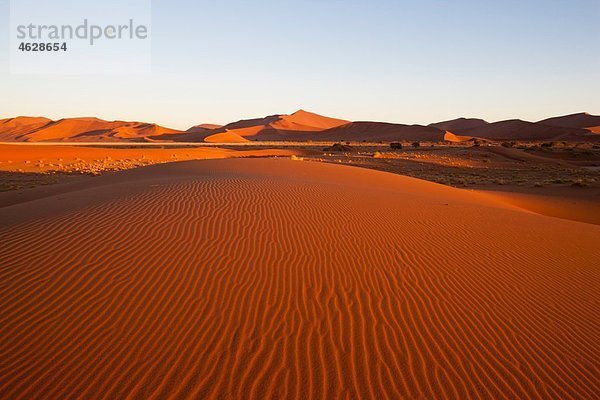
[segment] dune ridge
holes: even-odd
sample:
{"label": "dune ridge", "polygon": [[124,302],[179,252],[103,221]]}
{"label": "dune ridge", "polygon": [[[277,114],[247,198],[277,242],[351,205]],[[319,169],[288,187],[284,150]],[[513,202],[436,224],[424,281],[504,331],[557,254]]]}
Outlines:
{"label": "dune ridge", "polygon": [[107,121],[92,117],[74,118],[68,118],[55,121],[44,118],[18,117],[13,119],[0,120],[0,141],[18,141],[29,142],[62,141],[82,142],[91,141],[144,141],[146,137],[157,136],[179,133],[179,131],[150,123],[119,121]]}
{"label": "dune ridge", "polygon": [[532,398],[593,399],[600,390],[598,289],[600,273],[594,264],[600,257],[597,241],[600,227],[524,213],[487,197],[410,178],[358,168],[290,160],[234,159],[186,162],[152,166],[96,178],[99,186],[66,188],[62,192],[0,209],[0,358],[0,398],[15,398]]}
{"label": "dune ridge", "polygon": [[600,134],[600,116],[591,115],[585,112],[583,113],[579,113],[563,116],[546,119],[538,122],[541,124],[552,126],[571,128],[576,128],[589,130],[591,133]]}
{"label": "dune ridge", "polygon": [[242,140],[269,141],[332,141],[341,140],[364,141],[444,141],[446,137],[453,141],[471,138],[498,140],[514,140],[537,141],[553,140],[574,141],[600,141],[600,117],[584,113],[551,118],[537,122],[532,122],[514,119],[489,123],[481,119],[463,118],[430,124],[426,126],[368,121],[353,122],[324,116],[303,110],[290,114],[276,114],[261,118],[246,119],[224,125],[210,124],[200,124],[183,131],[163,127],[152,123],[117,121],[106,121],[96,118],[68,118],[55,121],[38,117],[19,117],[0,120],[0,142],[20,141],[41,142],[46,141],[107,142],[139,142],[143,141],[190,142],[215,141],[211,136],[218,135],[219,142],[237,143]]}

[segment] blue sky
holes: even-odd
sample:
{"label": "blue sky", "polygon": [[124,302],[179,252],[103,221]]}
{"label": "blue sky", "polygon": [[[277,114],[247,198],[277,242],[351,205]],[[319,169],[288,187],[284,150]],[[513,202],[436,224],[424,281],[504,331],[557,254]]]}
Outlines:
{"label": "blue sky", "polygon": [[600,0],[542,1],[480,1],[286,0],[152,1],[152,74],[121,75],[10,75],[8,58],[9,0],[0,1],[0,118],[18,115],[41,115],[53,118],[90,115],[103,118],[151,121],[179,129],[203,122],[223,123],[242,118],[292,112],[300,108],[332,116],[355,120],[376,120],[407,123],[427,123],[462,116],[482,117],[491,121],[514,117],[531,120],[583,111],[600,114]]}

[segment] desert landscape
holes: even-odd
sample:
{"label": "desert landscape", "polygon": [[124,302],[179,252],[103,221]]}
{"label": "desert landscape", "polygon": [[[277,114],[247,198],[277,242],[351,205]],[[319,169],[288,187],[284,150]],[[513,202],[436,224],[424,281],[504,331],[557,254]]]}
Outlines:
{"label": "desert landscape", "polygon": [[494,122],[469,117],[423,125],[344,120],[303,111],[242,120],[223,125],[202,123],[183,131],[143,122],[107,121],[91,117],[54,120],[41,117],[17,117],[0,121],[0,399],[48,398],[357,399],[596,399],[600,390],[600,118],[583,112],[531,122],[516,119]]}

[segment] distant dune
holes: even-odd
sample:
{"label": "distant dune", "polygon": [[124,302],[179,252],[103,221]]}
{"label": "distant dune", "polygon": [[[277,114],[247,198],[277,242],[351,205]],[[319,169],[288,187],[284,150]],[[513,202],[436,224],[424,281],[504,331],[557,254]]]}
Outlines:
{"label": "distant dune", "polygon": [[464,130],[482,127],[489,124],[487,121],[481,119],[469,118],[460,118],[452,120],[437,123],[433,123],[429,125],[429,126],[448,131],[459,133]]}
{"label": "distant dune", "polygon": [[215,133],[221,133],[227,131],[238,136],[255,140],[306,140],[313,137],[312,133],[319,132],[350,123],[348,121],[331,118],[308,112],[303,110],[300,110],[290,115],[275,115],[262,118],[247,120],[243,120],[230,124],[226,125],[222,128],[215,131]]}
{"label": "distant dune", "polygon": [[214,143],[239,143],[248,142],[249,140],[237,134],[232,131],[226,131],[228,132],[217,133],[209,136],[204,139],[205,142]]}
{"label": "distant dune", "polygon": [[374,122],[354,122],[319,133],[319,135],[314,137],[324,140],[337,140],[360,141],[364,140],[379,141],[397,141],[401,140],[418,141],[430,141],[439,142],[444,141],[444,137],[447,132],[433,127],[429,127],[418,125],[408,125]]}
{"label": "distant dune", "polygon": [[323,116],[302,110],[289,115],[280,114],[259,118],[242,120],[224,125],[200,124],[183,131],[166,128],[155,124],[140,122],[106,121],[95,118],[71,118],[54,121],[44,118],[22,117],[0,120],[0,141],[10,142],[15,141],[38,142],[50,141],[101,142],[129,141],[202,142],[239,143],[247,140],[256,141],[335,141],[339,140],[360,141],[462,141],[474,138],[497,140],[562,140],[567,141],[600,140],[600,117],[584,113],[552,118],[535,123],[516,119],[489,123],[481,119],[463,118],[431,124],[427,126],[363,121],[353,122]]}
{"label": "distant dune", "polygon": [[159,126],[155,124],[139,122],[111,121],[106,121],[96,118],[71,118],[54,121],[43,118],[20,117],[14,119],[0,120],[0,140],[7,141],[39,142],[50,141],[96,142],[109,141],[143,141],[146,137],[162,135],[179,132],[179,131]]}
{"label": "distant dune", "polygon": [[574,114],[565,116],[546,119],[539,122],[541,124],[560,127],[573,128],[585,129],[597,134],[600,134],[600,116],[596,116],[585,113]]}
{"label": "distant dune", "polygon": [[463,128],[457,129],[455,128],[453,132],[460,135],[485,139],[500,140],[575,140],[583,138],[590,133],[583,129],[556,127],[516,119],[486,124],[472,128]]}
{"label": "distant dune", "polygon": [[599,226],[537,215],[480,194],[392,174],[332,164],[274,159],[232,159],[161,164],[102,176],[77,183],[34,189],[0,211],[0,399],[57,398],[292,399],[496,399],[595,399],[600,391],[598,359],[600,353]]}
{"label": "distant dune", "polygon": [[186,130],[187,133],[203,133],[214,130],[219,129],[223,127],[222,125],[214,124],[210,124],[204,123],[206,124],[202,124],[194,126]]}
{"label": "distant dune", "polygon": [[400,140],[437,141],[443,141],[445,132],[436,128],[417,125],[408,125],[374,122],[353,122],[325,117],[301,110],[293,114],[271,116],[259,119],[246,120],[227,125],[221,129],[225,129],[240,136],[254,140],[281,140],[292,141],[296,140],[331,141],[337,141],[341,140],[356,141],[370,140],[375,141]]}
{"label": "distant dune", "polygon": [[448,142],[458,143],[465,142],[466,142],[472,139],[471,137],[457,135],[450,132],[446,132],[444,136],[444,140]]}

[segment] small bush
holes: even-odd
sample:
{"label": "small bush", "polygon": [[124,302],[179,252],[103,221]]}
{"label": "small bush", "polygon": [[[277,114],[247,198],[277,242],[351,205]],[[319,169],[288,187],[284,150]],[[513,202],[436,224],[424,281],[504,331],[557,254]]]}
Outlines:
{"label": "small bush", "polygon": [[420,142],[413,142],[412,145],[413,148],[419,148],[421,146]]}
{"label": "small bush", "polygon": [[390,143],[390,148],[396,150],[402,149],[403,147],[401,143],[397,142],[394,142]]}
{"label": "small bush", "polygon": [[323,151],[330,152],[353,152],[354,148],[348,145],[345,145],[341,143],[337,143],[329,147],[324,148]]}

